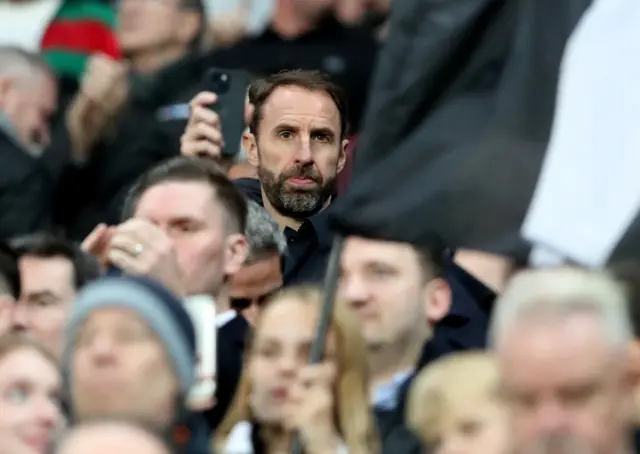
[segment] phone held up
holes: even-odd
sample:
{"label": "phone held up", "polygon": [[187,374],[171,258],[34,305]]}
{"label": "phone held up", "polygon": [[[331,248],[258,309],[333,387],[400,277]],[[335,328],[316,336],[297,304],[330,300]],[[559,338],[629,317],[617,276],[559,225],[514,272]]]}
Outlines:
{"label": "phone held up", "polygon": [[234,157],[240,150],[242,136],[245,129],[244,114],[247,91],[250,83],[250,78],[248,72],[241,70],[227,70],[212,68],[206,72],[203,86],[208,91],[215,93],[217,97],[217,102],[209,107],[220,117],[220,124],[224,145],[222,152],[222,157]]}

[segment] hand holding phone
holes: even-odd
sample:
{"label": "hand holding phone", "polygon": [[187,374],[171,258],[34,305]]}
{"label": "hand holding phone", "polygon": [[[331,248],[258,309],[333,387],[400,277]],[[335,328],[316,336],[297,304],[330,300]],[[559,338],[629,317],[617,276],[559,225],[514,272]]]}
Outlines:
{"label": "hand holding phone", "polygon": [[203,84],[207,91],[199,93],[190,103],[191,111],[186,130],[181,139],[181,153],[186,156],[195,156],[212,158],[218,160],[224,157],[231,157],[239,152],[243,133],[254,109],[246,104],[246,93],[249,83],[249,77],[246,72],[238,70],[228,70],[212,69],[206,72]]}

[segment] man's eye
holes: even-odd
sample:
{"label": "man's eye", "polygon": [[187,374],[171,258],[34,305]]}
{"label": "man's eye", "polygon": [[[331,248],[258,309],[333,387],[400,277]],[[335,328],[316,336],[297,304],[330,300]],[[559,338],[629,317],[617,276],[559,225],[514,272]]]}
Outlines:
{"label": "man's eye", "polygon": [[293,135],[290,131],[283,131],[279,133],[278,136],[279,137],[286,140],[289,139],[290,139],[294,136]]}
{"label": "man's eye", "polygon": [[326,134],[315,134],[313,137],[313,139],[321,142],[329,142],[330,140],[330,136]]}
{"label": "man's eye", "polygon": [[28,392],[24,387],[20,386],[14,386],[8,390],[7,395],[6,393],[7,400],[13,403],[21,403],[25,401],[28,397]]}

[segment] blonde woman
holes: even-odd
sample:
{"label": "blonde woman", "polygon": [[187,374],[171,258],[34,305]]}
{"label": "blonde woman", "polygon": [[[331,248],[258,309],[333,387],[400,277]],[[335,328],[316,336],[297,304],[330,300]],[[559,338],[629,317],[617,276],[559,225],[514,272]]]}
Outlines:
{"label": "blonde woman", "polygon": [[482,352],[474,353],[470,352],[450,355],[427,366],[415,379],[409,393],[406,417],[410,427],[433,454],[505,454],[508,449],[508,440],[505,413],[497,394],[498,373],[494,358],[491,354]]}
{"label": "blonde woman", "polygon": [[9,333],[0,337],[0,454],[44,454],[49,448],[56,430],[61,427],[63,420],[59,404],[59,398],[61,390],[61,378],[55,357],[40,344],[20,334]]}
{"label": "blonde woman", "polygon": [[294,432],[301,433],[305,454],[377,454],[378,441],[368,396],[369,388],[365,347],[357,325],[344,305],[336,304],[327,338],[325,360],[319,365],[309,365],[309,349],[314,337],[321,306],[322,292],[314,287],[298,287],[285,290],[267,301],[256,325],[253,338],[249,346],[242,376],[231,410],[218,429],[215,440],[215,452],[226,454],[273,454],[288,453]]}

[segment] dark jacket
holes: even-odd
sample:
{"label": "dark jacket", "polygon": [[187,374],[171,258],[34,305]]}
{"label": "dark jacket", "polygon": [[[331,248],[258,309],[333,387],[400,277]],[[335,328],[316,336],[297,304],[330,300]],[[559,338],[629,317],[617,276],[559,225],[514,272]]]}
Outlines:
{"label": "dark jacket", "polygon": [[342,87],[348,100],[350,115],[349,119],[353,128],[357,130],[364,108],[370,80],[378,50],[378,44],[372,33],[366,29],[345,27],[333,18],[328,18],[318,26],[303,35],[293,39],[280,37],[275,31],[268,29],[260,35],[244,40],[229,48],[216,50],[208,58],[209,65],[225,68],[243,68],[261,77],[284,70],[302,69],[307,70],[319,70],[330,75],[333,81]]}
{"label": "dark jacket", "polygon": [[218,329],[216,349],[217,363],[216,390],[215,394],[216,404],[214,408],[205,412],[205,416],[211,429],[215,431],[223,419],[231,405],[241,376],[246,342],[250,332],[249,325],[242,315],[238,315]]}
{"label": "dark jacket", "polygon": [[46,229],[50,226],[51,216],[51,204],[52,182],[44,165],[39,159],[28,154],[17,142],[9,132],[0,127],[0,161],[2,165],[0,169],[0,238],[7,238]]}
{"label": "dark jacket", "polygon": [[181,424],[176,425],[170,435],[171,441],[175,448],[176,454],[213,454],[211,447],[211,434],[205,418],[200,413],[189,413]]}
{"label": "dark jacket", "polygon": [[[316,284],[323,281],[329,256],[331,251],[333,236],[328,223],[328,216],[332,206],[329,207],[305,220],[298,231],[288,228],[284,228],[284,234],[287,239],[288,247],[287,253],[282,262],[284,286],[307,283]],[[262,206],[260,183],[257,179],[246,178],[233,181],[242,190],[246,197]]]}
{"label": "dark jacket", "polygon": [[132,78],[131,95],[115,125],[90,152],[87,162],[81,165],[70,163],[68,135],[63,121],[54,132],[54,142],[49,154],[57,160],[55,166],[60,177],[56,195],[56,221],[67,228],[68,235],[74,239],[82,239],[100,222],[115,224],[120,221],[122,206],[127,191],[135,179],[147,169],[168,158],[179,155],[179,139],[184,131],[188,117],[188,102],[200,89],[200,81],[204,70],[200,59],[186,59],[168,67],[148,79]]}

